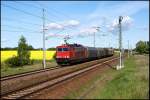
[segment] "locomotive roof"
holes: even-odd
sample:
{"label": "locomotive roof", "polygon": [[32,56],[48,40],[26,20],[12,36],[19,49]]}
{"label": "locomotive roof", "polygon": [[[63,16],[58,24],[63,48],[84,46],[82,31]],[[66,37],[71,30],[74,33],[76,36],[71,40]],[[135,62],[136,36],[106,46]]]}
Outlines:
{"label": "locomotive roof", "polygon": [[77,47],[84,47],[82,45],[78,44],[64,44],[60,46],[64,46]]}

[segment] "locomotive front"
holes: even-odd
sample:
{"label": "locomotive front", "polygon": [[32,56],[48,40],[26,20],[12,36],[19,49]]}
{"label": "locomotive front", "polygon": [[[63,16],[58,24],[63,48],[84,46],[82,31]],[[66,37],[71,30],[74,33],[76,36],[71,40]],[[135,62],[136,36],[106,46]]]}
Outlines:
{"label": "locomotive front", "polygon": [[70,47],[67,45],[63,45],[61,46],[57,46],[56,49],[56,60],[58,64],[68,64],[70,60]]}

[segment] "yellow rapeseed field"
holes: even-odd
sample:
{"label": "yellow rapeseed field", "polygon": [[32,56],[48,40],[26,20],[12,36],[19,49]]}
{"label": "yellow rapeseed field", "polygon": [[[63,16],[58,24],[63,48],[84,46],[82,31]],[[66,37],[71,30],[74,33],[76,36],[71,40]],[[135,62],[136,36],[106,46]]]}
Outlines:
{"label": "yellow rapeseed field", "polygon": [[[1,62],[2,62],[9,58],[13,56],[17,56],[17,51],[13,50],[11,51],[1,51]],[[42,60],[43,56],[43,51],[39,50],[40,51],[31,51],[30,50],[31,54],[30,58],[33,59],[38,60]],[[53,57],[56,51],[46,51],[46,60],[51,60]]]}

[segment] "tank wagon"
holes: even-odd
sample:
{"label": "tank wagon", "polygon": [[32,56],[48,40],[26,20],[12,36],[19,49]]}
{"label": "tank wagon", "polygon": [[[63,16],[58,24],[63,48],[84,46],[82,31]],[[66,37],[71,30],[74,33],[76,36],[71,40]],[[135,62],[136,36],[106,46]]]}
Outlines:
{"label": "tank wagon", "polygon": [[111,56],[114,54],[114,50],[111,48],[101,48],[89,47],[83,46],[79,44],[64,44],[60,46],[57,46],[56,49],[56,61],[59,65],[63,65],[70,64],[78,62],[87,61],[91,60],[98,59],[106,57]]}

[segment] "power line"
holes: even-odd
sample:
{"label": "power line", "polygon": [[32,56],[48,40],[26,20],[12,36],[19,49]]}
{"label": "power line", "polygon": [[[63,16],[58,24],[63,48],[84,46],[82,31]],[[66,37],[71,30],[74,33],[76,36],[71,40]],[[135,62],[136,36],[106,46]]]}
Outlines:
{"label": "power line", "polygon": [[[42,19],[42,17],[40,16],[35,15],[29,12],[23,11],[25,10],[18,9],[14,7],[4,4],[1,4],[4,6],[12,9],[26,14],[36,17]],[[50,19],[44,18],[47,20],[51,22],[53,21],[48,20]]]}
{"label": "power line", "polygon": [[[18,3],[22,5],[26,5],[34,8],[42,10],[41,9],[43,8],[35,6],[31,4],[27,4],[22,2],[14,1],[12,2]],[[58,16],[56,16],[54,14],[53,18],[54,16],[56,17]]]}
{"label": "power line", "polygon": [[23,13],[36,17],[42,19],[42,17],[40,16],[35,15],[29,12],[23,11],[25,10],[18,9],[14,7],[4,4],[0,4],[3,5],[5,7],[10,8]]}
{"label": "power line", "polygon": [[[40,16],[35,15],[29,12],[23,11],[25,10],[18,9],[14,7],[4,4],[1,4],[4,6],[12,9],[26,14],[36,17],[42,19],[42,17]],[[49,20],[48,21],[56,23],[55,21],[50,20],[46,18],[45,19],[45,20]],[[75,29],[71,27],[70,27],[73,31]],[[59,24],[57,24],[63,26],[65,25]]]}
{"label": "power line", "polygon": [[11,1],[22,5],[25,5],[36,8],[41,10],[41,8],[33,5],[31,4],[29,4],[21,2],[15,1]]}
{"label": "power line", "polygon": [[[53,12],[50,12],[47,10],[46,11],[49,16],[53,16],[55,18],[62,18],[55,15],[51,13]],[[42,8],[46,9],[45,7],[40,4],[39,4],[36,2],[34,2]]]}
{"label": "power line", "polygon": [[31,31],[19,30],[21,31],[17,30],[1,30],[2,33],[2,31],[9,32],[25,32],[36,33],[40,33],[35,31]]}
{"label": "power line", "polygon": [[[35,3],[37,4],[41,7],[46,9],[44,6],[36,2]],[[75,29],[73,27],[69,27],[73,30]],[[46,13],[47,11],[50,16],[49,12],[50,13],[47,9],[46,11]],[[61,24],[60,24],[58,25],[65,26]],[[58,17],[58,16],[53,15],[53,16]],[[55,21],[52,22],[57,23]],[[54,10],[57,12],[58,12],[58,11]],[[67,16],[66,16],[67,18],[69,17]],[[62,13],[61,15],[63,15]],[[52,9],[52,8],[51,7],[51,9]],[[59,12],[59,13],[60,13],[61,12]],[[71,17],[71,19],[72,19],[72,18]]]}
{"label": "power line", "polygon": [[6,18],[2,18],[2,20],[8,20],[6,21],[10,20],[9,21],[17,22],[25,24],[29,24],[37,26],[42,26],[42,25],[34,23],[26,22],[27,21],[23,21],[16,19],[18,20],[14,19],[5,17]]}
{"label": "power line", "polygon": [[21,29],[28,30],[33,32],[39,32],[35,30],[36,31],[34,31],[31,29],[24,28],[22,27],[18,27],[10,25],[0,25],[2,26],[11,27],[12,28]]}
{"label": "power line", "polygon": [[[42,7],[38,7],[33,5],[34,4],[27,4],[22,2],[14,1],[13,2],[23,5],[25,5],[38,9],[40,9],[41,11]],[[54,16],[56,17],[58,16],[56,16],[54,14],[53,18]]]}
{"label": "power line", "polygon": [[[56,9],[53,8],[49,9],[54,11],[54,12],[59,14],[60,16],[60,14],[64,16],[66,18],[67,17],[68,19],[68,17],[72,19],[75,19],[71,17],[70,16],[65,14],[61,12],[56,10]],[[38,3],[36,2],[38,1],[34,2],[38,5],[43,8],[44,7],[46,9],[44,6]],[[47,12],[48,12],[48,11],[47,10]]]}
{"label": "power line", "polygon": [[[3,6],[13,9],[17,11],[19,11],[32,16],[37,17],[41,19],[43,17],[38,16],[28,12],[24,11],[20,9],[18,9],[14,7],[7,5],[2,4]],[[45,20],[49,20],[48,21],[56,23],[55,21],[52,21],[46,18],[45,19]],[[58,24],[62,26],[64,25],[60,24]]]}

